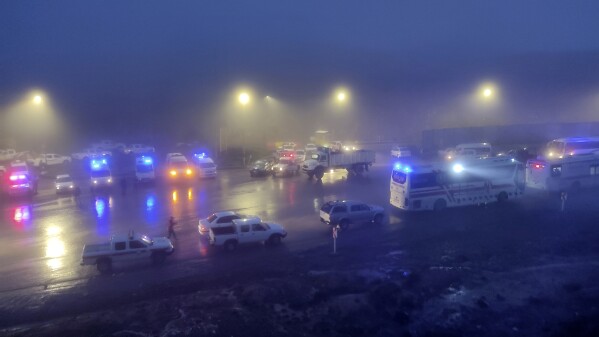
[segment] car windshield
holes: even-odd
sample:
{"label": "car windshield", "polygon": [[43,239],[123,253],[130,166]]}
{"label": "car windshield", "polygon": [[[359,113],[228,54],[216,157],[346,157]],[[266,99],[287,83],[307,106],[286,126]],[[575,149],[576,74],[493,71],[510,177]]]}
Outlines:
{"label": "car windshield", "polygon": [[153,169],[152,165],[136,165],[136,171],[139,172],[149,172],[153,171]]}
{"label": "car windshield", "polygon": [[91,172],[91,176],[92,178],[105,177],[109,177],[110,175],[110,171],[106,170],[96,170]]}
{"label": "car windshield", "polygon": [[215,164],[213,163],[199,163],[199,167],[204,168],[214,168],[215,166]]}
{"label": "car windshield", "polygon": [[322,211],[328,214],[331,210],[333,206],[333,204],[329,203],[325,203],[327,204],[324,204],[321,208]]}
{"label": "car windshield", "polygon": [[175,162],[171,162],[170,165],[172,167],[179,168],[183,168],[187,166],[187,162],[185,161],[173,161]]}
{"label": "car windshield", "polygon": [[73,180],[69,177],[60,177],[56,179],[56,182],[59,183],[71,182]]}
{"label": "car windshield", "polygon": [[210,223],[212,223],[216,218],[217,220],[217,215],[215,214],[213,214],[209,216],[206,220]]}

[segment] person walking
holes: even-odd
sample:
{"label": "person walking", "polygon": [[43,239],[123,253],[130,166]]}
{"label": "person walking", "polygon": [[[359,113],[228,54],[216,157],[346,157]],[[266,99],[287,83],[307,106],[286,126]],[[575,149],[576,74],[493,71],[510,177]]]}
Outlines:
{"label": "person walking", "polygon": [[176,222],[174,217],[172,215],[169,219],[168,226],[168,238],[170,239],[172,235],[176,241],[177,239],[177,237],[174,228],[177,222]]}

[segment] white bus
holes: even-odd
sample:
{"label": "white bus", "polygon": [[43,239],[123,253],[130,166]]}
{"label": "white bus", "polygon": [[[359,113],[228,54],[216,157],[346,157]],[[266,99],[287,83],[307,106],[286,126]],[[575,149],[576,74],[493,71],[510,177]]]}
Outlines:
{"label": "white bus", "polygon": [[491,157],[482,159],[473,159],[463,162],[443,163],[420,166],[412,166],[396,164],[392,172],[390,184],[390,203],[397,208],[410,211],[433,210],[441,210],[445,208],[505,201],[522,196],[525,187],[524,172],[524,165],[510,158],[500,157]]}
{"label": "white bus", "polygon": [[565,138],[561,138],[553,140],[547,143],[545,151],[545,157],[549,159],[560,159],[569,156],[592,153],[599,150],[599,137],[569,137]]}
{"label": "white bus", "polygon": [[590,187],[599,186],[599,154],[589,153],[591,154],[583,154],[554,159],[537,159],[528,161],[526,167],[526,186],[531,189],[552,192],[558,192]]}

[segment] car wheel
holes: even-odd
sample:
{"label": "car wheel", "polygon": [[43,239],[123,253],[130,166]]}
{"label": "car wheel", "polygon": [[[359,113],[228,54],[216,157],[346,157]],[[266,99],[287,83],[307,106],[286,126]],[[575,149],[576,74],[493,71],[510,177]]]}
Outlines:
{"label": "car wheel", "polygon": [[384,218],[383,214],[377,214],[374,218],[373,223],[374,221],[374,224],[378,225],[382,224]]}
{"label": "car wheel", "polygon": [[110,273],[112,269],[112,265],[110,260],[108,259],[102,259],[97,262],[97,270],[102,274],[106,274]]}
{"label": "car wheel", "polygon": [[237,247],[237,242],[232,240],[225,242],[224,247],[225,251],[230,252],[235,251]]}
{"label": "car wheel", "polygon": [[339,225],[341,230],[346,230],[348,229],[350,224],[349,220],[345,219],[343,220],[339,223]]}
{"label": "car wheel", "polygon": [[281,244],[282,236],[278,234],[274,234],[272,235],[271,235],[268,241],[268,243],[272,246],[277,246]]}

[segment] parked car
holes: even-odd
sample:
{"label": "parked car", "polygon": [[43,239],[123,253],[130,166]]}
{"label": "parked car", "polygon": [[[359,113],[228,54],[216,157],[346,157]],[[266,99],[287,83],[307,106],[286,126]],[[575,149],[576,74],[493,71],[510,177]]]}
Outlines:
{"label": "parked car", "polygon": [[154,147],[141,144],[132,144],[124,148],[124,152],[127,153],[142,154],[147,153],[151,153],[155,152],[155,148]]}
{"label": "parked car", "polygon": [[145,235],[141,235],[132,232],[128,235],[113,235],[108,243],[96,244],[86,244],[83,249],[81,265],[96,265],[99,272],[105,274],[110,272],[115,263],[137,263],[146,261],[150,261],[156,264],[162,263],[168,255],[174,251],[174,247],[172,243],[168,238],[164,237],[151,238]]}
{"label": "parked car", "polygon": [[247,216],[231,211],[223,211],[219,212],[215,212],[208,217],[204,219],[199,220],[198,230],[201,235],[204,235],[208,233],[210,228],[214,227],[219,226],[231,225],[233,220],[245,218]]}
{"label": "parked car", "polygon": [[306,158],[306,151],[304,150],[296,150],[295,152],[295,156],[296,156],[295,160],[299,163],[303,162]]}
{"label": "parked car", "polygon": [[257,217],[234,220],[231,225],[215,227],[210,228],[209,234],[210,245],[217,247],[222,247],[227,251],[232,251],[236,249],[239,244],[263,243],[267,244],[276,245],[280,244],[282,239],[286,237],[287,233],[283,227],[279,224],[268,222],[263,222]]}
{"label": "parked car", "polygon": [[108,150],[104,150],[88,148],[78,152],[76,152],[71,154],[71,158],[79,160],[86,160],[90,158],[96,157],[107,156],[112,156],[112,152]]}
{"label": "parked car", "polygon": [[40,154],[37,158],[32,159],[31,162],[35,167],[37,167],[45,165],[49,166],[67,164],[71,163],[72,160],[70,156],[65,156],[57,154],[52,153]]}
{"label": "parked car", "polygon": [[305,151],[308,153],[312,151],[316,151],[317,150],[317,146],[316,145],[312,143],[307,143],[305,147]]}
{"label": "parked car", "polygon": [[277,164],[273,166],[272,173],[273,177],[280,176],[287,176],[298,175],[300,172],[300,165],[292,158],[285,157],[281,158]]}
{"label": "parked car", "polygon": [[17,155],[17,154],[16,150],[12,149],[0,149],[0,161],[9,161],[15,159],[15,158]]}
{"label": "parked car", "polygon": [[339,225],[342,230],[349,228],[350,224],[369,223],[382,224],[385,215],[382,207],[375,205],[371,205],[356,201],[342,200],[344,201],[330,201],[324,204],[320,210],[320,221],[328,225]]}
{"label": "parked car", "polygon": [[264,176],[272,174],[273,161],[267,159],[263,159],[255,162],[254,163],[249,171],[250,171],[250,176],[253,177],[257,177]]}

